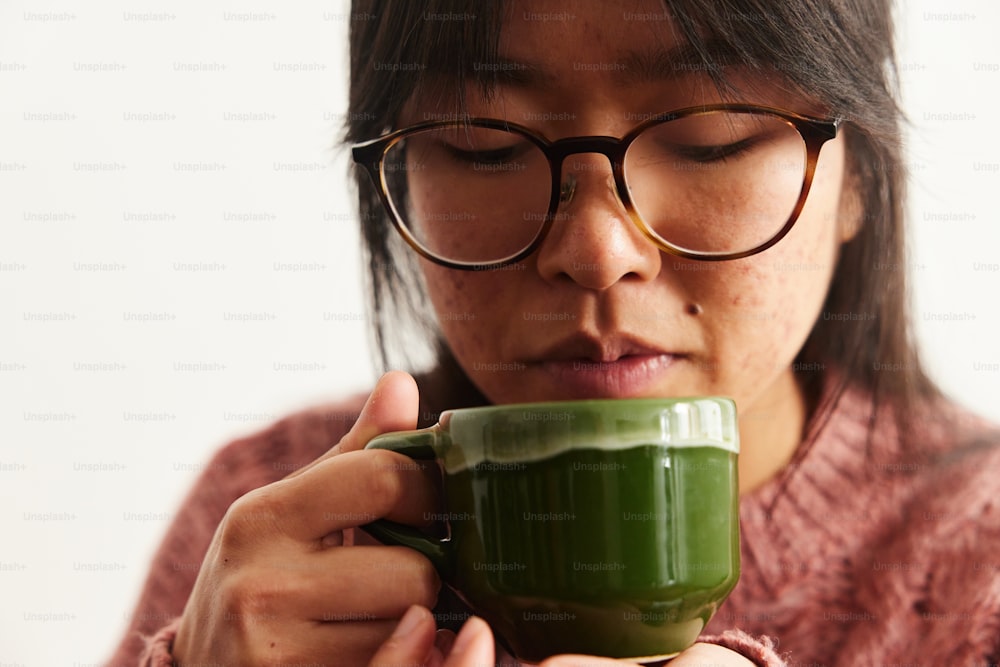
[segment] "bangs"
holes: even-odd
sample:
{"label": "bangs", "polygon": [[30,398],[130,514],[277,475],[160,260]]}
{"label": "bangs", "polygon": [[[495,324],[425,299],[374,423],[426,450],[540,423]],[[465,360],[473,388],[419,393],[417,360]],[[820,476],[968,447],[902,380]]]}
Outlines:
{"label": "bangs", "polygon": [[460,114],[464,104],[465,89],[472,83],[488,94],[495,88],[499,29],[503,19],[503,2],[499,0],[428,0],[424,2],[393,2],[389,0],[364,0],[355,4],[354,14],[366,16],[369,20],[353,22],[351,28],[351,96],[346,141],[357,141],[373,138],[393,128],[402,108],[418,91],[444,114]]}
{"label": "bangs", "polygon": [[709,67],[712,60],[711,42],[726,44],[731,57],[765,75],[782,79],[798,93],[821,104],[833,115],[853,119],[866,115],[867,101],[894,96],[896,79],[891,14],[886,11],[876,11],[867,3],[857,0],[798,0],[794,2],[751,0],[724,3],[713,0],[670,0],[669,6],[675,29]]}
{"label": "bangs", "polygon": [[[625,11],[628,20],[646,20],[672,32],[673,42],[684,47],[684,68],[705,73],[723,94],[735,91],[726,74],[735,67],[773,85],[777,83],[794,94],[814,101],[830,114],[854,120],[869,114],[866,101],[894,95],[895,72],[891,71],[893,48],[890,15],[859,6],[863,0],[801,0],[791,3],[757,0],[722,2],[715,0],[668,0],[662,13],[648,15]],[[477,89],[489,100],[500,81],[512,75],[498,56],[501,28],[505,21],[517,20],[512,3],[501,0],[432,0],[400,3],[387,0],[363,0],[355,3],[354,14],[366,18],[351,23],[352,69],[351,116],[345,138],[349,141],[367,140],[394,128],[403,107],[418,91],[426,108],[434,109],[434,120],[464,116],[466,90]],[[878,118],[867,117],[863,123],[882,124]]]}

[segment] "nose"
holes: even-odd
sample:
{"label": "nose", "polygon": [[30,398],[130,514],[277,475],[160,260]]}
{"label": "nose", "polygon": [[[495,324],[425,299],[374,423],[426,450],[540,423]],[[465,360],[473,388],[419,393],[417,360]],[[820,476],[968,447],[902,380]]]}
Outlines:
{"label": "nose", "polygon": [[653,280],[661,270],[661,255],[659,249],[647,239],[631,220],[619,197],[609,161],[605,156],[575,154],[566,157],[563,164],[560,205],[547,237],[538,251],[537,266],[542,278],[551,281],[570,280],[587,289],[603,292],[622,280]]}

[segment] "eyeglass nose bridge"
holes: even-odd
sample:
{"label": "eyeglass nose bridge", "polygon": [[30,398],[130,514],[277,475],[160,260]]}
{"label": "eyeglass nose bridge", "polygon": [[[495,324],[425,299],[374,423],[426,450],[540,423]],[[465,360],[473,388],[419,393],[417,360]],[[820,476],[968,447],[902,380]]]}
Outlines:
{"label": "eyeglass nose bridge", "polygon": [[[594,136],[571,137],[558,140],[544,147],[551,166],[553,187],[552,198],[552,206],[556,208],[571,202],[577,190],[577,179],[571,170],[564,179],[563,172],[567,159],[575,155],[588,154],[598,154],[604,156],[610,163],[612,174],[611,189],[619,205],[631,216],[632,212],[631,201],[624,182],[622,165],[627,147],[632,142],[609,136],[598,135]],[[554,208],[549,214],[555,215],[556,211]]]}

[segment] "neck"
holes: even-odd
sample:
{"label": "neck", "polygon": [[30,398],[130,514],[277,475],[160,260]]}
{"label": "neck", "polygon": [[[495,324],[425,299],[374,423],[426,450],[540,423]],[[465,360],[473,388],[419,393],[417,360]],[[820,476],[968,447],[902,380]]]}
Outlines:
{"label": "neck", "polygon": [[775,476],[791,459],[802,438],[807,411],[805,398],[790,369],[778,378],[757,403],[739,415],[739,424],[741,451],[738,465],[741,494],[750,492],[759,487]]}

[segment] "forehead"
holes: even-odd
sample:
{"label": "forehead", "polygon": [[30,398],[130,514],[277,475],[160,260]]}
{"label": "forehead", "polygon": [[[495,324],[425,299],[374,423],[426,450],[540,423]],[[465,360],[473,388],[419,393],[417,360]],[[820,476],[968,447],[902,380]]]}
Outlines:
{"label": "forehead", "polygon": [[501,26],[496,72],[498,81],[515,85],[550,85],[558,81],[606,81],[624,86],[678,76],[705,68],[704,59],[695,54],[676,33],[670,16],[659,0],[591,1],[575,3],[569,8],[563,3],[545,0],[540,2],[519,0],[510,4]]}

